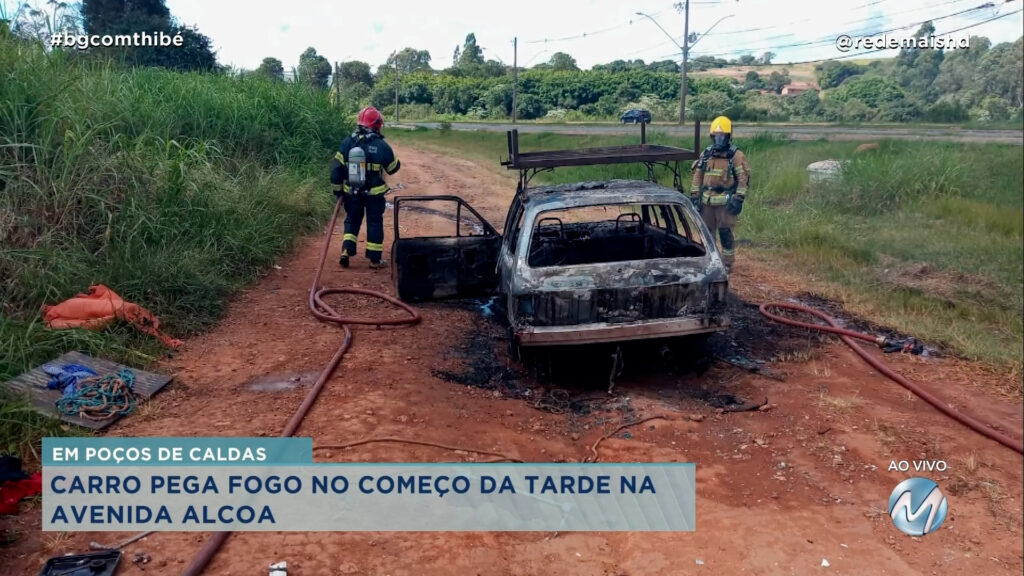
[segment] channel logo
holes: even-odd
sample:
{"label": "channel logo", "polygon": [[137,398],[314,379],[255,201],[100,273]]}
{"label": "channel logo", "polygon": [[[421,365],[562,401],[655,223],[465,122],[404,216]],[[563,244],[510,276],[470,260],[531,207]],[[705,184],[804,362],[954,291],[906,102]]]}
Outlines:
{"label": "channel logo", "polygon": [[929,479],[921,477],[913,477],[899,483],[890,495],[889,502],[889,514],[895,526],[904,533],[911,536],[922,536],[938,529],[945,519],[947,512],[947,503],[946,499],[935,482]]}

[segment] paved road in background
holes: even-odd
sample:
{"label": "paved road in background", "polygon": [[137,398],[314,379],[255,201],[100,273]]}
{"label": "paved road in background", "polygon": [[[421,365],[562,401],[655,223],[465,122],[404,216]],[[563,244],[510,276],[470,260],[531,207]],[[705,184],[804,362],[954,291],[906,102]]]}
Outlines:
{"label": "paved road in background", "polygon": [[[869,141],[874,139],[933,140],[968,142],[988,142],[1024,145],[1024,132],[1017,130],[989,130],[923,127],[846,127],[822,125],[794,125],[780,124],[745,126],[737,123],[736,136],[741,138],[760,133],[770,133],[784,135],[794,140],[816,140],[822,138],[829,140],[848,140]],[[505,131],[515,127],[522,133],[532,133],[543,132],[584,135],[593,134],[623,135],[639,134],[639,127],[631,124],[524,124],[452,123],[452,130],[473,131]],[[693,125],[682,126],[665,124],[647,126],[651,135],[664,134],[684,137],[692,141]],[[441,127],[439,122],[417,122],[392,126],[418,126],[435,129]],[[706,141],[706,134],[701,138]]]}

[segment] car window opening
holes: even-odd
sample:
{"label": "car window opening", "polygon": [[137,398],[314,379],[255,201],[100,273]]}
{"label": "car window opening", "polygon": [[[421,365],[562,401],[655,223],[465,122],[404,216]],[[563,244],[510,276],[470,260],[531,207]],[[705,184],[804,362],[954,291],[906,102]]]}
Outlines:
{"label": "car window opening", "polygon": [[583,206],[544,211],[537,216],[530,241],[528,264],[534,268],[670,258],[695,258],[705,256],[706,250],[695,225],[678,204],[658,204],[636,205],[611,204]]}

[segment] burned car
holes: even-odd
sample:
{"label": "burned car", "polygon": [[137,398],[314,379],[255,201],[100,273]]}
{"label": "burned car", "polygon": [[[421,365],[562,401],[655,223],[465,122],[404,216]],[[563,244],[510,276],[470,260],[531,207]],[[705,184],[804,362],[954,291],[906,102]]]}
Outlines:
{"label": "burned car", "polygon": [[[555,167],[631,162],[646,163],[653,178],[653,165],[674,166],[676,187],[680,189],[679,162],[696,158],[696,153],[681,148],[647,145],[519,154],[517,133],[509,133],[509,160],[503,165],[520,171],[520,182],[500,233],[458,196],[404,196],[394,200],[395,238],[392,249],[393,277],[397,294],[406,301],[499,294],[514,346],[550,346],[675,337],[709,333],[729,326],[725,308],[729,279],[714,239],[685,193],[652,181],[616,180],[529,187],[529,178],[537,172]],[[407,237],[400,235],[399,218],[420,202],[453,202],[456,235],[441,237]]]}

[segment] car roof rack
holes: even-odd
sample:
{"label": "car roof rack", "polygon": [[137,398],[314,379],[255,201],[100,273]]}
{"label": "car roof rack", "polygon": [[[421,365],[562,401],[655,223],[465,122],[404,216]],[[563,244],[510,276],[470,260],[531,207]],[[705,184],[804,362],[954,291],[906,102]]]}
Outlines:
{"label": "car roof rack", "polygon": [[501,165],[510,170],[518,170],[520,174],[517,193],[524,192],[533,176],[542,171],[550,171],[557,167],[602,165],[626,163],[644,163],[648,169],[648,180],[656,182],[653,169],[656,164],[669,168],[674,173],[674,187],[682,192],[679,162],[698,159],[700,152],[700,122],[694,122],[694,145],[693,149],[651,144],[646,143],[646,123],[641,123],[641,142],[637,145],[632,145],[561,150],[552,150],[523,153],[519,151],[518,129],[507,130],[508,159],[501,161]]}

